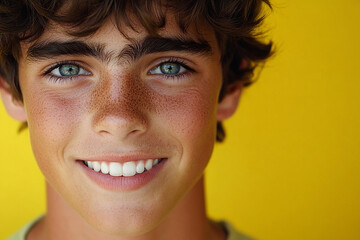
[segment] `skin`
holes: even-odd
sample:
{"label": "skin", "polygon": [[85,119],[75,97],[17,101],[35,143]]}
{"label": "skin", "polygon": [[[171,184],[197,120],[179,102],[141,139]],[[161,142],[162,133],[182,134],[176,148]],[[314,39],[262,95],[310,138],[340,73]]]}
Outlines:
{"label": "skin", "polygon": [[[0,88],[4,103],[10,115],[19,120],[27,120],[34,154],[38,164],[46,179],[48,207],[47,214],[30,232],[28,239],[194,239],[226,239],[226,234],[219,226],[209,221],[206,215],[204,195],[203,173],[212,153],[216,131],[216,121],[228,118],[235,111],[240,96],[241,86],[236,86],[224,99],[221,103],[217,103],[222,81],[222,73],[219,50],[214,33],[204,25],[200,30],[202,38],[208,41],[212,49],[211,54],[205,55],[175,51],[147,54],[134,62],[128,61],[120,61],[111,57],[105,61],[89,56],[81,56],[63,55],[48,59],[29,61],[26,56],[29,48],[33,43],[21,45],[23,56],[19,63],[19,76],[24,102],[20,103],[13,101],[4,83]],[[79,166],[78,159],[106,154],[126,155],[141,153],[151,154],[168,158],[164,167],[150,183],[134,191],[114,191],[106,190],[94,184]],[[130,42],[121,35],[109,19],[94,36],[80,38],[83,42],[104,44],[107,52],[118,53]],[[74,77],[70,79],[54,81],[44,74],[49,67],[61,61],[73,61],[90,73]],[[180,77],[167,78],[164,74],[149,73],[163,61],[174,57],[187,64],[194,72],[189,71]],[[37,40],[57,40],[68,41],[76,39],[66,34],[63,28],[54,24]],[[187,34],[182,33],[171,18],[159,33],[163,37],[185,36],[195,39],[199,35],[190,30]],[[139,34],[129,30],[131,39],[142,40],[147,34],[139,28]]]}

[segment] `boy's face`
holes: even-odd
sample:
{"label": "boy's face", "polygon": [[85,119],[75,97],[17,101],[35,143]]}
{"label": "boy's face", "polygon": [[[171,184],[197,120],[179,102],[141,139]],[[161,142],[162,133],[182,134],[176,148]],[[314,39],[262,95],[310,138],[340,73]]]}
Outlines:
{"label": "boy's face", "polygon": [[[22,46],[23,57],[19,62],[19,77],[34,155],[48,183],[88,222],[102,231],[116,233],[135,234],[148,231],[156,226],[176,205],[201,177],[212,153],[216,131],[216,123],[219,118],[217,101],[222,82],[222,71],[220,61],[220,54],[214,33],[204,26],[200,29],[203,34],[194,34],[194,30],[186,34],[181,32],[174,21],[169,21],[164,29],[159,32],[162,39],[152,39],[144,32],[126,31],[134,42],[124,38],[109,19],[96,34],[82,38],[74,38],[67,34],[64,28],[52,24],[36,42]],[[163,159],[160,163],[148,171],[131,176],[113,176],[92,170],[86,166],[83,161],[93,161],[104,162],[108,165],[129,162],[127,171],[132,171],[133,162],[137,166],[140,160]]]}

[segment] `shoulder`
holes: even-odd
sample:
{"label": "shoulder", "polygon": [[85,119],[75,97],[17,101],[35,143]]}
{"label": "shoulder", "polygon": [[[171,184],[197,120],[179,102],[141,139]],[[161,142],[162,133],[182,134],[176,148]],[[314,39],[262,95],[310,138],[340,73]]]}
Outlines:
{"label": "shoulder", "polygon": [[220,221],[219,223],[227,233],[227,239],[225,240],[255,240],[255,239],[243,234],[239,232],[234,228],[232,224],[226,221]]}
{"label": "shoulder", "polygon": [[26,224],[18,231],[12,235],[8,238],[5,240],[25,240],[26,238],[26,236],[29,231],[42,217],[39,217],[31,221]]}

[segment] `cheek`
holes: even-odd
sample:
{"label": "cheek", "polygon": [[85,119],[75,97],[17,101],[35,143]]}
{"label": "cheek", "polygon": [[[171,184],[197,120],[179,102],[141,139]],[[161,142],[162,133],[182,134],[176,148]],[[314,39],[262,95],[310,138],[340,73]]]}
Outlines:
{"label": "cheek", "polygon": [[40,153],[42,155],[56,151],[60,151],[65,145],[68,140],[73,135],[75,127],[80,121],[83,114],[81,110],[83,103],[74,99],[70,100],[57,97],[49,93],[42,92],[40,95],[35,93],[30,96],[24,96],[24,101],[27,111],[29,131],[34,153],[37,159],[41,159]]}
{"label": "cheek", "polygon": [[215,134],[216,126],[217,92],[212,89],[200,89],[189,89],[175,96],[166,97],[156,110],[162,113],[160,115],[164,122],[168,123],[167,127],[180,139],[190,143],[192,141],[201,138],[209,138],[210,142],[214,142],[212,136]]}
{"label": "cheek", "polygon": [[166,132],[177,144],[178,149],[180,149],[178,161],[176,165],[177,170],[175,176],[176,182],[172,183],[177,187],[173,190],[169,190],[174,197],[180,192],[185,193],[193,186],[202,175],[206,166],[208,163],[212,153],[216,136],[216,116],[217,106],[218,88],[213,88],[202,86],[192,89],[188,89],[180,94],[164,98],[161,105],[157,109],[160,114],[163,132]]}
{"label": "cheek", "polygon": [[52,139],[57,139],[55,136],[66,133],[65,129],[71,130],[71,126],[78,121],[81,114],[80,110],[81,108],[80,104],[74,104],[74,100],[66,100],[57,98],[45,97],[41,97],[27,102],[27,112],[29,124],[30,131],[36,128],[36,132],[46,135]]}

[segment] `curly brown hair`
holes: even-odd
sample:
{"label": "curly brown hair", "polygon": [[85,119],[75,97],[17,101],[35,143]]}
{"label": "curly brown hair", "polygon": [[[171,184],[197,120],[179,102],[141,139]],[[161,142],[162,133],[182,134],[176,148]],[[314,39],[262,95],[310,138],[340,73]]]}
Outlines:
{"label": "curly brown hair", "polygon": [[[246,87],[252,83],[252,73],[257,66],[272,55],[272,42],[264,43],[259,40],[258,28],[264,18],[261,14],[262,6],[266,5],[271,9],[270,1],[266,0],[189,0],[185,1],[171,0],[107,0],[103,1],[95,0],[16,0],[1,0],[0,5],[0,75],[9,85],[15,99],[22,101],[22,95],[18,78],[18,61],[21,57],[20,43],[33,41],[40,37],[50,21],[69,26],[69,34],[80,37],[90,35],[96,32],[111,15],[115,17],[117,26],[120,32],[127,38],[127,34],[123,30],[125,26],[130,26],[135,32],[133,16],[151,36],[156,36],[159,29],[165,26],[166,22],[165,11],[169,10],[174,14],[178,25],[182,31],[186,32],[191,25],[204,21],[212,27],[216,35],[221,53],[221,61],[223,72],[223,83],[219,98],[219,102],[228,90],[232,83],[242,81]],[[221,122],[218,121],[216,141],[222,141],[226,135]],[[247,62],[246,67],[240,67],[243,61]]]}

